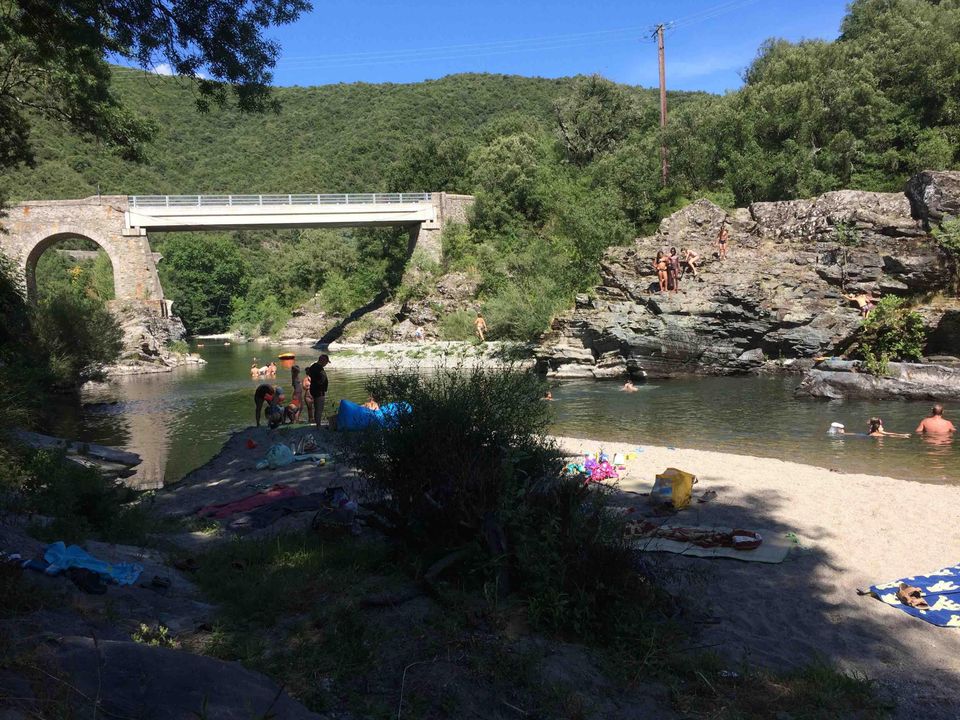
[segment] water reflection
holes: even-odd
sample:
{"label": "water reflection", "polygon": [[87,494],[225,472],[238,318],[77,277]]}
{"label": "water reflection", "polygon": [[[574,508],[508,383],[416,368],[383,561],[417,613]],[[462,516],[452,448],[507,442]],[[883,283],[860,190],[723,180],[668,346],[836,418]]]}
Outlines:
{"label": "water reflection", "polygon": [[[897,401],[815,401],[794,399],[792,394],[799,378],[752,377],[748,378],[699,378],[639,385],[635,393],[622,392],[619,382],[572,381],[552,384],[554,433],[646,445],[688,447],[780,458],[838,469],[934,482],[960,482],[955,441],[948,437],[872,438],[853,434],[834,436],[826,434],[831,422],[841,422],[850,430],[862,431],[870,417],[881,414],[889,431],[911,431],[929,412],[929,404]],[[139,453],[145,461],[134,482],[147,488],[174,481],[213,457],[230,432],[252,425],[254,417],[253,393],[260,380],[249,378],[252,357],[269,358],[286,349],[251,345],[211,346],[200,350],[209,364],[164,374],[124,378],[83,393],[84,406],[57,407],[48,430],[62,436],[123,447]],[[338,368],[335,355],[331,366],[328,405],[342,397],[359,402],[365,400],[364,383],[370,373]],[[281,369],[273,382],[290,393],[289,371]],[[315,353],[301,349],[300,366],[310,363]]]}

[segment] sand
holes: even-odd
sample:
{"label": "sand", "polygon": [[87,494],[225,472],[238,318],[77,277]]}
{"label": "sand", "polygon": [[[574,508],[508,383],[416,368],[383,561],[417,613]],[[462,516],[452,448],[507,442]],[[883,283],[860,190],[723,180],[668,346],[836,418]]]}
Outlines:
{"label": "sand", "polygon": [[[897,717],[960,718],[960,630],[935,627],[868,596],[858,596],[857,589],[911,575],[923,574],[960,562],[960,487],[923,484],[890,478],[833,472],[827,469],[770,459],[706,451],[643,446],[620,482],[621,490],[648,493],[656,472],[674,466],[698,475],[694,496],[713,489],[718,497],[706,503],[696,502],[670,519],[670,523],[723,525],[798,536],[802,549],[793,549],[784,563],[773,565],[725,559],[705,559],[650,552],[652,572],[691,602],[703,633],[701,643],[731,659],[731,670],[741,661],[773,668],[794,668],[821,656],[848,671],[858,671],[879,682],[898,702]],[[603,449],[608,453],[633,451],[637,446],[558,437],[561,446],[573,453]],[[648,512],[646,497],[627,495],[639,511]]]}

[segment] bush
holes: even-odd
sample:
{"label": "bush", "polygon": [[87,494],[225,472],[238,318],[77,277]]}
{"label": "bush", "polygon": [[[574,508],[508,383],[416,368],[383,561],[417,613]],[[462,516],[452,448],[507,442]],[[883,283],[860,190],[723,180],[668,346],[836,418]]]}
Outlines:
{"label": "bush", "polygon": [[[413,409],[385,428],[372,428],[354,438],[353,460],[381,498],[381,513],[397,534],[426,562],[455,563],[462,583],[481,576],[487,598],[500,597],[513,587],[523,597],[530,619],[540,627],[585,636],[612,629],[611,616],[642,612],[645,588],[632,567],[631,554],[624,543],[620,521],[607,510],[604,493],[585,485],[580,478],[563,478],[564,458],[546,434],[550,417],[549,404],[542,402],[544,383],[535,375],[515,370],[496,371],[445,367],[429,377],[402,370],[373,376],[367,390],[382,402],[406,401]],[[428,579],[439,565],[426,572]]]}
{"label": "bush", "polygon": [[440,323],[440,335],[443,340],[456,341],[467,341],[474,337],[474,326],[475,314],[465,310],[459,310],[447,314],[442,317]]}
{"label": "bush", "polygon": [[921,360],[926,338],[922,317],[916,312],[909,309],[903,299],[893,296],[888,296],[880,300],[875,308],[864,318],[859,335],[859,348],[869,373],[880,376],[886,374],[890,360]]}
{"label": "bush", "polygon": [[36,532],[42,539],[75,542],[94,536],[110,541],[141,542],[146,539],[147,518],[142,508],[130,504],[137,496],[137,492],[104,477],[99,471],[69,463],[61,452],[45,450],[28,450],[7,446],[4,453],[4,471],[0,478],[0,487],[6,496],[5,504],[13,511],[42,515],[52,519]]}
{"label": "bush", "polygon": [[52,385],[59,388],[76,388],[89,380],[103,378],[103,366],[116,361],[122,349],[122,332],[116,319],[99,300],[67,291],[60,293],[41,302],[34,313],[33,324],[38,342],[49,362]]}
{"label": "bush", "polygon": [[548,327],[555,312],[565,304],[566,298],[559,293],[553,283],[544,279],[535,291],[518,285],[509,285],[485,303],[484,308],[490,329],[489,335],[493,339],[508,339],[524,341],[535,341]]}

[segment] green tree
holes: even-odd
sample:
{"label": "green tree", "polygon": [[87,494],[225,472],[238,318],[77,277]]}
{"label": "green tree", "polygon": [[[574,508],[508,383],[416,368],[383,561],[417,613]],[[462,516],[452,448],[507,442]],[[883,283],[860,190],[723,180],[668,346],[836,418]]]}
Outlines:
{"label": "green tree", "polygon": [[881,299],[864,320],[859,335],[859,348],[869,372],[876,375],[886,374],[888,363],[893,360],[921,360],[926,338],[923,320],[919,314],[909,308],[904,300],[895,296],[888,296]]}
{"label": "green tree", "polygon": [[634,105],[626,93],[616,84],[597,75],[579,79],[573,93],[559,100],[554,105],[558,133],[570,160],[579,166],[585,166],[601,155],[611,151],[625,139],[637,121]]}
{"label": "green tree", "polygon": [[270,72],[280,48],[262,35],[269,26],[291,22],[311,6],[304,0],[222,0],[214,4],[197,0],[161,0],[145,2],[65,0],[54,4],[40,0],[4,0],[0,25],[0,168],[33,161],[33,150],[30,138],[30,112],[66,125],[71,131],[99,139],[119,149],[128,157],[138,157],[143,142],[153,134],[157,126],[128,110],[110,88],[111,75],[105,57],[121,57],[149,69],[162,60],[178,75],[195,78],[199,109],[207,109],[212,101],[224,105],[231,90],[241,111],[278,107],[269,90]]}
{"label": "green tree", "polygon": [[160,267],[163,282],[174,302],[174,310],[181,318],[191,334],[221,332],[227,328],[233,308],[233,298],[243,296],[250,284],[250,269],[238,247],[224,236],[189,237],[179,236],[166,241],[163,246],[164,260]]}

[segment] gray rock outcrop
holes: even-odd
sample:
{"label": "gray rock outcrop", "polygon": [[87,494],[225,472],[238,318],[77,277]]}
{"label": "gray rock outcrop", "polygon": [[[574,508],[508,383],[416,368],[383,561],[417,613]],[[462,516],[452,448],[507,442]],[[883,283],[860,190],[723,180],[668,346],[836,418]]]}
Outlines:
{"label": "gray rock outcrop", "polygon": [[905,193],[910,203],[912,216],[921,221],[926,229],[950,217],[960,217],[960,171],[924,171],[912,177],[906,184]]}
{"label": "gray rock outcrop", "polygon": [[960,399],[960,364],[950,365],[927,363],[889,363],[887,375],[877,376],[867,373],[857,361],[829,360],[818,365],[807,373],[796,391],[796,395],[831,399],[850,398],[867,399],[948,400]]}
{"label": "gray rock outcrop", "polygon": [[[575,309],[555,319],[537,351],[539,370],[558,377],[665,377],[689,373],[726,374],[753,372],[772,365],[803,365],[794,360],[834,354],[845,348],[862,321],[858,309],[841,296],[845,293],[876,293],[908,296],[948,287],[952,271],[947,257],[918,221],[913,218],[906,195],[839,190],[808,200],[755,203],[748,208],[729,212],[706,200],[698,200],[663,220],[655,235],[637,239],[631,246],[609,248],[600,264],[601,283],[590,296],[578,296]],[[686,272],[677,293],[659,293],[652,263],[657,250],[692,248],[700,257],[699,279]],[[728,258],[721,262],[714,253],[717,234],[722,223],[726,221],[730,239]],[[931,327],[938,327],[942,318],[934,313],[926,320]]]}
{"label": "gray rock outcrop", "polygon": [[108,307],[119,323],[123,334],[123,348],[119,362],[107,368],[108,375],[113,376],[165,372],[184,365],[194,365],[206,363],[198,355],[172,350],[170,344],[184,339],[186,332],[182,321],[176,316],[161,316],[151,305],[129,300],[116,300],[108,302]]}

